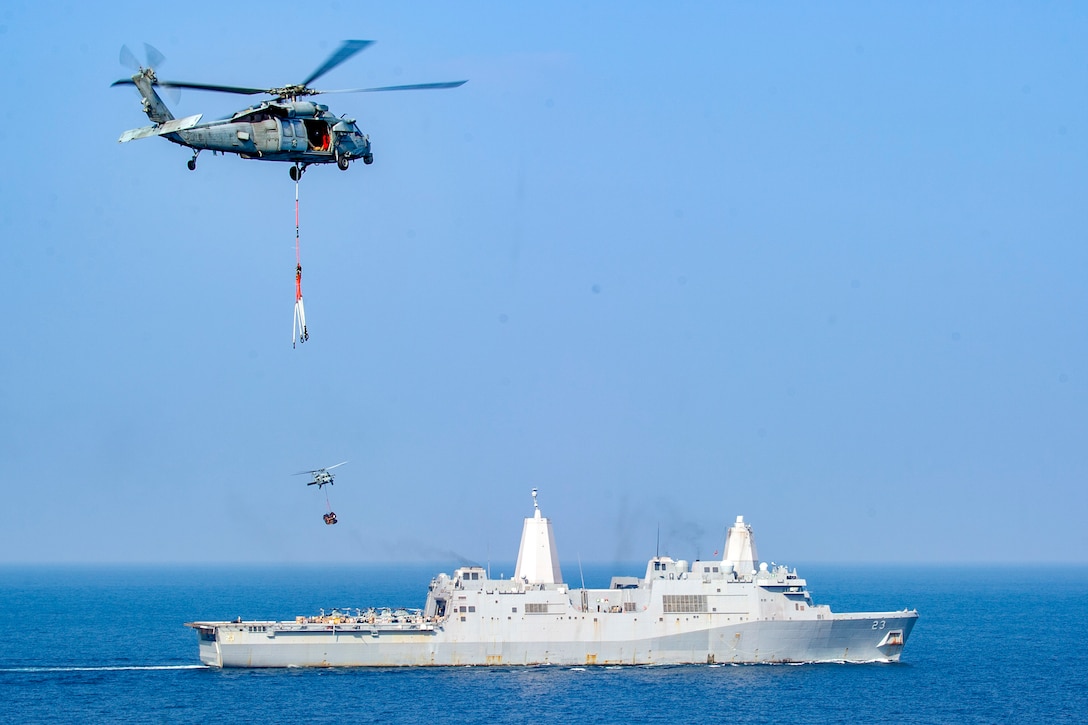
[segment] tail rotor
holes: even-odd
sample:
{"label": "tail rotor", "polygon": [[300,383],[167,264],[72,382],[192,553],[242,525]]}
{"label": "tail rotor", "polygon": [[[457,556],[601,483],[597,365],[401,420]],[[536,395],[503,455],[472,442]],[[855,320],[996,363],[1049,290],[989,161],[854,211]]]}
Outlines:
{"label": "tail rotor", "polygon": [[156,71],[162,66],[166,59],[164,55],[156,48],[145,42],[144,51],[145,63],[141,63],[134,52],[126,45],[122,45],[119,54],[119,62],[135,74],[143,75],[147,77],[153,85],[164,90],[168,100],[175,105],[180,99],[180,88],[166,83],[161,83],[157,80]]}

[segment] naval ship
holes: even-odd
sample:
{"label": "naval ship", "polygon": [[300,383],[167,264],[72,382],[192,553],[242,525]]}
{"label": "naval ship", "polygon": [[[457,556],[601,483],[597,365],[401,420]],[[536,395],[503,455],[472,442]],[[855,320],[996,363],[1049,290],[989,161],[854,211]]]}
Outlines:
{"label": "naval ship", "polygon": [[551,521],[542,515],[533,489],[534,515],[525,518],[514,578],[491,579],[484,567],[465,566],[432,578],[423,610],[383,608],[339,610],[282,621],[202,621],[186,623],[197,632],[201,662],[224,668],[408,666],[635,665],[723,663],[897,662],[918,617],[917,610],[841,613],[813,602],[804,579],[785,566],[759,563],[751,526],[740,515],[728,530],[722,559],[686,561],[658,555],[649,560],[643,577],[615,576],[608,589],[574,588],[563,581]]}

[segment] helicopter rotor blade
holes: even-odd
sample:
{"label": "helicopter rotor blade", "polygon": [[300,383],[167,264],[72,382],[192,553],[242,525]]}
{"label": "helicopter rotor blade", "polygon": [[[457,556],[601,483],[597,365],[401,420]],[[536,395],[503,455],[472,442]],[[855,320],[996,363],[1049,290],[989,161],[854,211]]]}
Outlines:
{"label": "helicopter rotor blade", "polygon": [[165,60],[165,56],[155,48],[146,42],[144,44],[148,67],[154,68],[158,69]]}
{"label": "helicopter rotor blade", "polygon": [[301,471],[291,475],[313,475],[322,473],[326,473],[330,470],[346,464],[349,461],[345,461],[331,466],[316,469]]}
{"label": "helicopter rotor blade", "polygon": [[465,84],[467,80],[462,81],[431,83],[414,84],[367,88],[326,90],[314,91],[315,94],[348,93],[380,92],[393,91],[419,90],[456,88]]}
{"label": "helicopter rotor blade", "polygon": [[134,71],[138,71],[143,67],[158,69],[165,61],[165,56],[159,51],[148,43],[144,43],[146,66],[139,61],[135,55],[127,45],[122,45],[119,55],[119,60],[122,65]]}
{"label": "helicopter rotor blade", "polygon": [[181,89],[177,86],[166,84],[155,84],[163,89],[167,97],[171,104],[175,105],[180,101],[181,95]]}
{"label": "helicopter rotor blade", "polygon": [[[153,85],[168,87],[211,91],[216,92],[246,95],[262,94],[269,93],[268,89],[210,84],[194,83],[165,80],[158,81]],[[124,84],[127,81],[118,81],[112,85]]]}
{"label": "helicopter rotor blade", "polygon": [[140,68],[140,63],[127,45],[122,45],[119,56],[119,60],[122,65],[134,71],[138,71]]}
{"label": "helicopter rotor blade", "polygon": [[330,71],[373,43],[375,41],[363,40],[346,40],[341,44],[339,48],[330,55],[328,59],[304,80],[298,85],[305,87],[318,78]]}

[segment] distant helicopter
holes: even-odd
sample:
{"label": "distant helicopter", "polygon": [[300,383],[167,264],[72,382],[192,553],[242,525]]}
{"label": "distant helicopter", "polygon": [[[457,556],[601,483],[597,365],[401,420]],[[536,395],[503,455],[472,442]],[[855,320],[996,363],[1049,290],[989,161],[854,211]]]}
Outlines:
{"label": "distant helicopter", "polygon": [[[317,485],[319,490],[327,484],[331,486],[334,482],[334,475],[330,470],[348,463],[345,461],[326,468],[322,468],[299,472],[293,475],[311,475],[314,479],[307,483],[308,486]],[[338,523],[336,514],[332,511],[330,503],[326,492],[327,511],[323,516],[324,522],[328,525],[333,525]]]}
{"label": "distant helicopter", "polygon": [[[115,81],[111,86],[134,85],[142,96],[142,106],[153,125],[130,130],[121,135],[119,143],[154,136],[161,136],[174,143],[194,149],[194,154],[187,164],[194,171],[200,151],[238,154],[241,158],[294,163],[289,174],[297,182],[308,165],[334,163],[342,170],[347,170],[353,160],[362,159],[365,165],[374,162],[369,137],[361,132],[353,119],[335,116],[326,106],[299,98],[328,93],[353,93],[456,88],[468,81],[460,81],[335,90],[315,90],[308,85],[374,43],[367,40],[347,40],[302,82],[275,88],[257,88],[158,80],[153,66],[162,63],[163,55],[146,43],[147,67],[141,66],[127,46],[121,48],[120,61],[136,71],[132,78]],[[156,92],[155,87],[196,89],[246,95],[267,94],[275,97],[239,111],[228,118],[200,123],[202,113],[177,120]]]}
{"label": "distant helicopter", "polygon": [[320,490],[325,484],[332,485],[334,482],[334,474],[330,473],[331,470],[346,464],[349,461],[345,461],[326,468],[322,468],[299,472],[293,475],[311,475],[314,479],[306,484],[309,486],[316,484]]}

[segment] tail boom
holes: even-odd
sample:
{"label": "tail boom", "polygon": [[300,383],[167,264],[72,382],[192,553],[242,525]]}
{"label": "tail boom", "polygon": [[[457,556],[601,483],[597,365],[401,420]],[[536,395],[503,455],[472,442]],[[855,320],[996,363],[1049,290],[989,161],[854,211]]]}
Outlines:
{"label": "tail boom", "polygon": [[194,127],[200,120],[203,114],[197,114],[180,119],[174,119],[161,123],[129,130],[123,133],[118,141],[122,143],[138,139],[156,136],[163,136]]}

